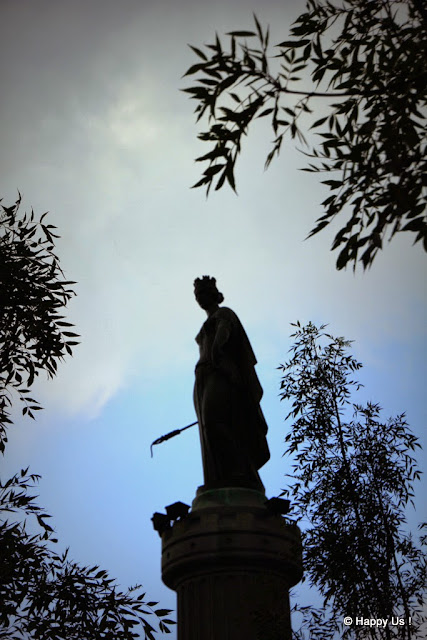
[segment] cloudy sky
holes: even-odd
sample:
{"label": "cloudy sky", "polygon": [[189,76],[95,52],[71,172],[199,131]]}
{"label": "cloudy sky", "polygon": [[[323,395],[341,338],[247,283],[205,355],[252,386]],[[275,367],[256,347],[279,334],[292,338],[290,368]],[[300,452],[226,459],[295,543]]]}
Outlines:
{"label": "cloudy sky", "polygon": [[[198,46],[211,41],[215,34],[252,26],[252,11],[272,27],[273,42],[285,39],[289,25],[305,7],[303,1],[205,1],[142,0],[2,0],[0,11],[2,26],[0,65],[2,98],[0,138],[0,193],[9,205],[20,189],[26,206],[41,214],[47,209],[62,238],[56,244],[67,278],[79,282],[67,315],[83,338],[73,357],[63,364],[55,381],[37,383],[37,394],[45,409],[36,423],[21,420],[14,426],[3,466],[6,475],[28,465],[43,476],[39,500],[51,515],[62,546],[69,546],[76,561],[104,566],[125,586],[142,581],[151,598],[174,607],[174,595],[160,581],[160,540],[151,527],[151,514],[178,500],[190,503],[203,477],[196,429],[158,447],[152,460],[148,447],[156,437],[193,421],[192,390],[197,348],[194,339],[205,316],[193,301],[193,278],[205,274],[215,275],[226,302],[241,318],[257,356],[272,455],[262,474],[269,496],[278,494],[290,465],[282,459],[286,408],[279,402],[277,365],[287,359],[291,321],[329,323],[331,332],[354,339],[354,353],[365,365],[360,377],[366,385],[358,399],[379,401],[388,416],[405,411],[415,434],[422,436],[426,419],[425,389],[426,327],[425,255],[404,236],[389,245],[368,273],[335,272],[335,256],[328,251],[332,237],[328,232],[304,242],[327,193],[316,176],[299,171],[305,160],[289,142],[266,174],[262,168],[272,134],[260,124],[246,141],[237,175],[239,196],[226,189],[207,198],[201,190],[190,190],[201,168],[193,159],[207,150],[197,141],[192,104],[183,92],[185,71],[195,60],[187,42]],[[426,509],[419,497],[416,509]]]}

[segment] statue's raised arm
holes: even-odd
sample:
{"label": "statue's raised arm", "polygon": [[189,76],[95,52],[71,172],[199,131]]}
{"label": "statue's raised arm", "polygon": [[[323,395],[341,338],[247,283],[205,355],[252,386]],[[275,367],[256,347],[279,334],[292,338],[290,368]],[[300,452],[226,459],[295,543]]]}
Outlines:
{"label": "statue's raised arm", "polygon": [[217,289],[215,278],[204,276],[194,281],[195,296],[200,307],[206,311],[208,317],[196,338],[200,351],[200,356],[195,372],[194,402],[199,425],[203,464],[205,488],[230,487],[245,487],[264,490],[258,471],[269,459],[269,451],[266,439],[267,427],[260,405],[263,392],[255,371],[256,359],[245,331],[236,314],[229,308],[219,306],[225,298]]}

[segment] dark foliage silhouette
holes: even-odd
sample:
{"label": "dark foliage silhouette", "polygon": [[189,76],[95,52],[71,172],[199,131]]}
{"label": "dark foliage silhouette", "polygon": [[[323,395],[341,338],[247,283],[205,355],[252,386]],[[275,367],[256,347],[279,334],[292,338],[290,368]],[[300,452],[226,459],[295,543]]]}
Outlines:
{"label": "dark foliage silhouette", "polygon": [[[148,615],[157,621],[159,631],[168,633],[173,622],[168,619],[169,610],[156,608],[158,603],[147,601],[146,595],[138,585],[123,593],[105,571],[96,567],[84,567],[68,558],[68,551],[61,555],[54,550],[55,539],[53,529],[47,521],[51,517],[37,503],[33,490],[40,476],[30,473],[26,468],[0,484],[0,637],[9,640],[97,640],[142,638],[154,640],[155,629],[148,620]],[[21,195],[10,207],[2,206],[0,217],[0,451],[4,454],[13,403],[17,401],[23,404],[22,413],[32,418],[41,405],[28,394],[35,379],[43,370],[50,378],[56,374],[57,363],[72,351],[78,335],[71,330],[72,324],[64,320],[63,310],[75,292],[69,287],[75,282],[65,280],[54,250],[54,226],[45,222],[46,212],[38,220],[34,213],[21,214]]]}
{"label": "dark foliage silhouette", "polygon": [[[341,225],[332,243],[332,250],[338,250],[337,270],[361,262],[364,268],[369,267],[386,240],[403,231],[411,233],[415,243],[421,242],[427,251],[426,186],[427,175],[425,109],[427,102],[427,13],[421,0],[345,0],[341,3],[322,0],[308,0],[306,10],[292,26],[289,39],[280,42],[272,50],[269,43],[269,29],[262,26],[255,16],[255,31],[237,30],[228,33],[230,43],[226,47],[217,35],[214,42],[201,48],[191,47],[199,59],[184,75],[195,76],[196,84],[184,89],[197,103],[197,121],[207,114],[209,129],[199,134],[199,139],[212,145],[211,150],[196,160],[209,163],[200,180],[193,186],[220,189],[226,182],[235,190],[235,168],[244,137],[258,117],[270,120],[274,138],[272,148],[266,159],[266,168],[279,153],[286,135],[297,140],[310,161],[304,171],[326,173],[324,182],[332,192],[322,203],[325,212],[318,219],[309,237],[327,227],[337,216]],[[307,140],[303,132],[314,131]]]}
{"label": "dark foliage silhouette", "polygon": [[[303,540],[305,572],[309,582],[320,590],[325,602],[323,612],[303,607],[304,623],[296,638],[302,638],[306,630],[309,638],[332,638],[335,632],[344,638],[399,638],[403,640],[418,637],[417,631],[423,622],[422,607],[426,584],[426,567],[425,556],[405,530],[405,507],[412,503],[414,483],[421,477],[413,454],[419,446],[417,439],[411,432],[403,414],[384,421],[379,405],[369,402],[363,406],[353,402],[351,396],[361,386],[354,376],[362,366],[350,353],[350,341],[325,333],[325,326],[317,327],[311,323],[303,327],[297,322],[290,360],[282,366],[281,399],[292,402],[287,418],[293,421],[286,439],[286,454],[294,457],[291,488],[284,493],[291,498],[292,514],[300,519],[305,529]],[[390,620],[386,627],[342,626],[343,617]],[[405,618],[404,625],[391,625],[392,617]]]}

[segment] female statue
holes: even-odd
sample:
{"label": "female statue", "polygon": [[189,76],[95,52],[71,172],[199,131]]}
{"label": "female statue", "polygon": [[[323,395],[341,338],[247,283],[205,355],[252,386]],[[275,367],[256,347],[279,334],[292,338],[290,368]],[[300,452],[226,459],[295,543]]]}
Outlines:
{"label": "female statue", "polygon": [[195,370],[194,402],[199,425],[204,473],[205,488],[241,486],[264,490],[257,470],[266,463],[270,456],[266,439],[267,425],[259,405],[263,392],[255,371],[256,360],[247,336],[236,314],[230,308],[218,306],[225,299],[217,289],[215,278],[204,276],[195,280],[194,287],[196,300],[208,317],[196,338],[200,351],[200,357]]}

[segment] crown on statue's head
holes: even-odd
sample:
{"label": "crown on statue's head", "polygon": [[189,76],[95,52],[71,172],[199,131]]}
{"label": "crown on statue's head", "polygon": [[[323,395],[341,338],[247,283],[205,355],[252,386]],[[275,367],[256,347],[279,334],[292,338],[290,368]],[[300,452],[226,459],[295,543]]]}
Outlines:
{"label": "crown on statue's head", "polygon": [[212,289],[216,289],[216,278],[212,277],[206,275],[201,278],[196,278],[194,282],[194,288],[195,292],[200,291],[200,290],[209,288]]}
{"label": "crown on statue's head", "polygon": [[[214,298],[217,304],[221,304],[224,300],[224,297],[222,293],[218,291],[216,284],[216,279],[212,277],[206,275],[201,278],[196,278],[194,282],[194,292],[196,299],[201,295],[208,293],[210,298]],[[206,306],[201,305],[203,309]]]}

